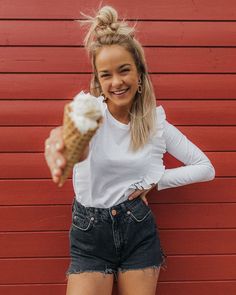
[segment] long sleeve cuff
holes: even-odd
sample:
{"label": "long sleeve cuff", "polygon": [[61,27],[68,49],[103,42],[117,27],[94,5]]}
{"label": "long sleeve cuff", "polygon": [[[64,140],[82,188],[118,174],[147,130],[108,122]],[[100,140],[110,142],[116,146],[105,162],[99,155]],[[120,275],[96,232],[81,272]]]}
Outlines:
{"label": "long sleeve cuff", "polygon": [[166,169],[162,177],[159,181],[156,187],[158,191],[169,188],[181,186],[198,182],[203,182],[213,180],[215,177],[215,170],[213,166],[209,163],[206,165],[194,165],[184,166],[176,168],[170,169]]}

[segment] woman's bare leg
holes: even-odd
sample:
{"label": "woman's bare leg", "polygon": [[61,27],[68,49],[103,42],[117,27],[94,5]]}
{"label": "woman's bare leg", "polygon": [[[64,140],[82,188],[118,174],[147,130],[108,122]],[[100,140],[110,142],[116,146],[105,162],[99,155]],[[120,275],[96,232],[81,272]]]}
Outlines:
{"label": "woman's bare leg", "polygon": [[75,274],[70,274],[68,278],[67,289],[66,295],[96,295],[100,294],[105,295],[111,295],[112,293],[113,281],[113,274],[105,274],[98,272],[83,272],[85,273]]}
{"label": "woman's bare leg", "polygon": [[118,285],[119,295],[155,295],[156,293],[156,288],[160,270],[160,268],[145,268],[147,269],[137,270],[128,270],[124,272],[119,272],[118,275]]}

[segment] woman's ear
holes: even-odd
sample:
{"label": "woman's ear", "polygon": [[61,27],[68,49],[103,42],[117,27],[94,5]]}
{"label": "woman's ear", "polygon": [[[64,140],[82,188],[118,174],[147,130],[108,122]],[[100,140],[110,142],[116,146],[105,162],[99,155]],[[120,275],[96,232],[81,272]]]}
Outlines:
{"label": "woman's ear", "polygon": [[100,84],[97,76],[96,73],[93,73],[93,83],[98,92],[101,93],[102,92],[101,85]]}

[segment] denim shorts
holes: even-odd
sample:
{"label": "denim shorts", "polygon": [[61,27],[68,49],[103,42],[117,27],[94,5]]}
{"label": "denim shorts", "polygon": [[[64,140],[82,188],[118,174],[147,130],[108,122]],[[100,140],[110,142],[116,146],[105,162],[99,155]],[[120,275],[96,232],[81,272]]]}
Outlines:
{"label": "denim shorts", "polygon": [[146,205],[141,198],[136,198],[132,200],[127,200],[117,205],[107,208],[85,207],[74,198],[72,209],[72,222],[69,234],[70,244],[70,252],[71,260],[70,265],[66,273],[67,278],[71,274],[86,272],[100,272],[104,274],[114,274],[116,279],[119,271],[123,272],[137,269],[166,267],[166,256],[161,247],[158,230],[154,216],[149,206]]}

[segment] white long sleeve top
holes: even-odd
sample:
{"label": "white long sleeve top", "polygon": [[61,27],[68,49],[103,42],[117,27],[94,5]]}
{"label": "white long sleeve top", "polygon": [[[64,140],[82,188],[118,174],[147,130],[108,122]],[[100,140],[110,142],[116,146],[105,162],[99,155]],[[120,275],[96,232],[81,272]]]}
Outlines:
{"label": "white long sleeve top", "polygon": [[[197,182],[208,181],[214,179],[215,175],[214,167],[207,156],[180,131],[166,120],[166,115],[163,107],[159,105],[156,109],[157,119],[157,130],[155,134],[145,147],[135,152],[129,151],[130,135],[130,124],[124,124],[114,118],[109,111],[105,102],[99,100],[103,111],[104,121],[102,125],[92,139],[89,146],[89,154],[86,160],[78,163],[74,166],[73,173],[73,184],[76,198],[83,206],[90,207],[107,208],[118,204],[126,200],[131,193],[136,189],[147,189],[151,188],[151,184],[156,184],[158,190],[181,186]],[[182,162],[184,166],[171,169],[165,169],[163,162],[163,155],[167,152]]]}

